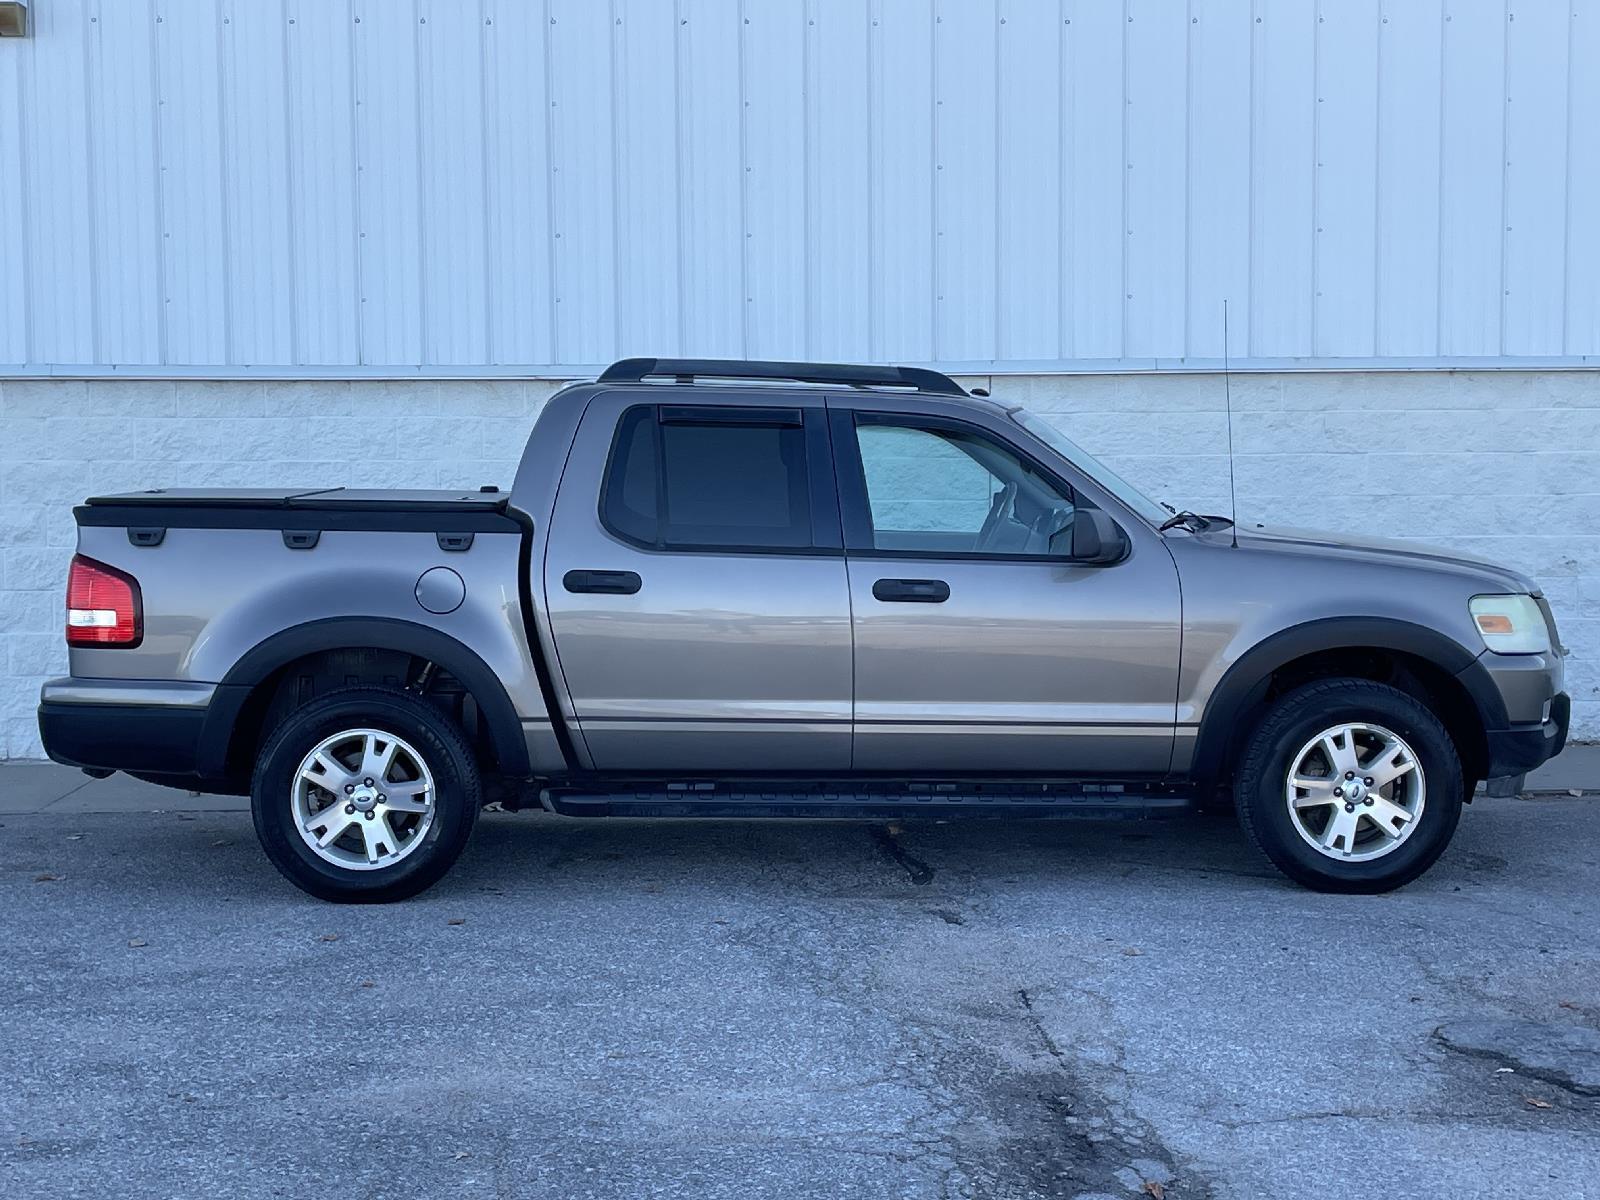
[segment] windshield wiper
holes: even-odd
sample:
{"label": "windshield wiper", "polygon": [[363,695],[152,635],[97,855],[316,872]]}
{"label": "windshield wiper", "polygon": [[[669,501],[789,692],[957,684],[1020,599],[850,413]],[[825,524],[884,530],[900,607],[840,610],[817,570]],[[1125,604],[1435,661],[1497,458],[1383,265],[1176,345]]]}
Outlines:
{"label": "windshield wiper", "polygon": [[1182,510],[1175,513],[1158,527],[1163,532],[1181,525],[1193,531],[1202,531],[1209,526],[1211,519],[1188,510]]}

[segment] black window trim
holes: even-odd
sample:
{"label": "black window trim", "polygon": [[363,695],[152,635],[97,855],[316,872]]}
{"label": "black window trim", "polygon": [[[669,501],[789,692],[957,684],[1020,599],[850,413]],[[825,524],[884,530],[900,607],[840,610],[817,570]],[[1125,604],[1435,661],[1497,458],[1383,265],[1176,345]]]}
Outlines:
{"label": "black window trim", "polygon": [[[628,405],[617,415],[605,464],[597,505],[597,518],[607,534],[643,552],[668,554],[751,555],[799,557],[841,557],[844,553],[844,540],[825,412],[819,405],[790,408],[741,405],[667,405],[641,403]],[[630,416],[641,409],[652,411],[651,448],[656,460],[657,515],[664,510],[665,473],[662,467],[663,444],[660,431],[663,424],[800,426],[803,431],[811,536],[811,545],[785,546],[711,544],[647,541],[617,529],[608,519],[607,510],[616,475],[615,467],[623,430]]]}
{"label": "black window trim", "polygon": [[847,557],[868,561],[966,561],[1088,567],[1070,555],[1026,555],[964,551],[885,549],[875,546],[869,497],[856,432],[859,425],[876,425],[949,432],[982,438],[1015,455],[1021,462],[1071,498],[1075,506],[1086,506],[1105,511],[1104,506],[1094,503],[1082,491],[1024,447],[978,424],[940,415],[833,407],[828,414],[833,437],[840,506]]}

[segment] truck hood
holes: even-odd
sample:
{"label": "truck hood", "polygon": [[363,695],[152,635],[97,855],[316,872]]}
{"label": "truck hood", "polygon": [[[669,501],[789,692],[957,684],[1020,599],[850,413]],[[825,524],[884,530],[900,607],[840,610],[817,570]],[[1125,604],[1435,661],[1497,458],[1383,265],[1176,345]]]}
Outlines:
{"label": "truck hood", "polygon": [[[1485,559],[1455,551],[1397,539],[1363,538],[1312,530],[1252,525],[1238,529],[1239,547],[1268,552],[1277,551],[1319,555],[1426,569],[1446,570],[1481,577],[1485,587],[1497,591],[1538,593],[1537,584],[1519,572]],[[1226,529],[1203,534],[1209,542],[1226,542],[1231,535]]]}

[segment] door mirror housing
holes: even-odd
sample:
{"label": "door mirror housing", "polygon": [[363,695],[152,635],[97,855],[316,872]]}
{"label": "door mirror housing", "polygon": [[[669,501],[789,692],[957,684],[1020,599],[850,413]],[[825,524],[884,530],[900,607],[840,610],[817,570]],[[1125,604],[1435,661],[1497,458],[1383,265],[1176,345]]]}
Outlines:
{"label": "door mirror housing", "polygon": [[1104,511],[1092,508],[1079,508],[1071,524],[1051,538],[1050,549],[1052,553],[1067,555],[1072,561],[1088,565],[1109,565],[1120,561],[1129,553],[1130,543],[1124,530]]}

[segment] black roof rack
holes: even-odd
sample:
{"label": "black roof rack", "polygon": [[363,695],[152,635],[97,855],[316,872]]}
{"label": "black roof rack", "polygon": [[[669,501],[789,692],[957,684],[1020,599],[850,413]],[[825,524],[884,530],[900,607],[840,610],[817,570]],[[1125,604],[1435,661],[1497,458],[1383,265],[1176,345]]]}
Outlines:
{"label": "black roof rack", "polygon": [[785,381],[847,386],[912,388],[922,392],[958,396],[968,395],[953,379],[939,372],[913,367],[738,360],[629,358],[615,362],[599,376],[600,383],[639,383],[650,377],[669,376],[681,383],[691,382],[696,377]]}

